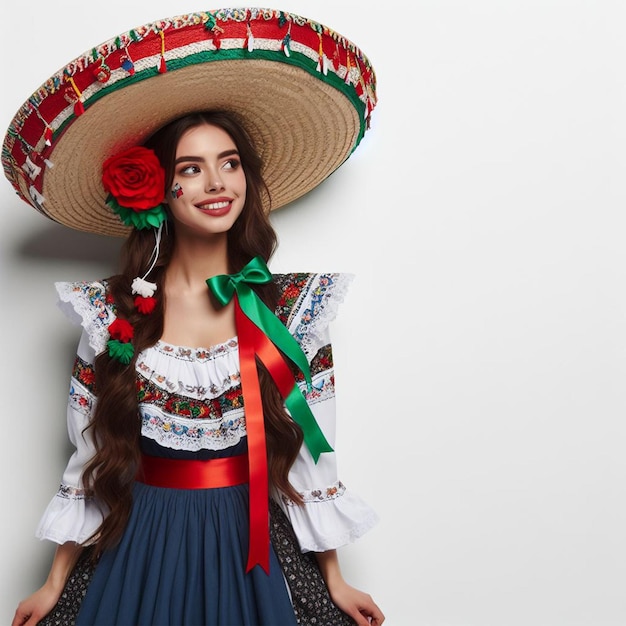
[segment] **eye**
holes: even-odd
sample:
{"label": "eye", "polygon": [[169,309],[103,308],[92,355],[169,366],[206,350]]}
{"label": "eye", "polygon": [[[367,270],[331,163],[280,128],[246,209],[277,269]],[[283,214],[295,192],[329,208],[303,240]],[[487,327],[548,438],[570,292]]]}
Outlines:
{"label": "eye", "polygon": [[179,168],[178,173],[182,175],[186,175],[187,176],[197,174],[201,171],[199,167],[198,166],[194,164],[189,164],[191,165],[186,165]]}
{"label": "eye", "polygon": [[232,159],[229,159],[223,164],[222,169],[229,170],[235,170],[240,167],[241,163],[239,159],[235,158],[230,158]]}

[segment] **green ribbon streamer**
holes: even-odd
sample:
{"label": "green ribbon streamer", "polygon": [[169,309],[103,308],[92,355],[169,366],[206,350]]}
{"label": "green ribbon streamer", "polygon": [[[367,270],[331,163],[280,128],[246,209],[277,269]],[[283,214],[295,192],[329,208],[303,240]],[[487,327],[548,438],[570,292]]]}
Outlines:
{"label": "green ribbon streamer", "polygon": [[302,429],[305,443],[311,454],[316,464],[322,452],[332,452],[333,448],[329,444],[315,419],[305,398],[296,383],[285,400],[285,403],[289,411],[292,416]]}
{"label": "green ribbon streamer", "polygon": [[[206,280],[207,285],[220,303],[226,306],[236,292],[241,310],[274,344],[277,348],[290,358],[301,370],[307,383],[307,389],[311,390],[311,377],[309,363],[299,344],[271,310],[267,307],[248,284],[263,284],[272,281],[272,275],[264,260],[258,255],[250,261],[240,272],[230,275],[218,275]],[[316,463],[321,453],[333,451],[320,428],[297,384],[296,383],[285,399],[285,403],[291,415],[303,430],[304,440]]]}
{"label": "green ribbon streamer", "polygon": [[210,289],[221,304],[225,305],[232,299],[233,293],[237,293],[240,306],[245,315],[270,338],[275,345],[295,363],[304,375],[307,383],[307,390],[311,390],[311,376],[308,360],[297,342],[276,316],[262,301],[248,284],[262,284],[271,282],[272,274],[262,258],[258,256],[250,261],[240,272],[230,275],[218,275],[211,278],[206,281]]}

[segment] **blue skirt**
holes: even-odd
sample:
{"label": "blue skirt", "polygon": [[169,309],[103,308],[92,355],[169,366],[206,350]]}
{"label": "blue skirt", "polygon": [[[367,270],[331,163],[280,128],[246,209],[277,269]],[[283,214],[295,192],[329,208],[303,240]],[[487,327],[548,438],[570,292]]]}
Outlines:
{"label": "blue skirt", "polygon": [[76,620],[78,626],[295,626],[297,622],[283,573],[273,547],[270,546],[270,575],[257,565],[249,573],[245,572],[248,549],[248,485],[208,489],[170,489],[135,483],[132,512],[124,534],[118,546],[104,553],[99,561]]}

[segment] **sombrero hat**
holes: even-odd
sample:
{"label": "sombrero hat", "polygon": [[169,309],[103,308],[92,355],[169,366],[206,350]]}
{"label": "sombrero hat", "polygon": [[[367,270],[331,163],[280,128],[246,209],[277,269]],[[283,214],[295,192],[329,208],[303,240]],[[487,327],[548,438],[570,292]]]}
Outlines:
{"label": "sombrero hat", "polygon": [[156,130],[169,121],[189,112],[216,109],[231,111],[242,121],[264,159],[263,173],[272,199],[271,210],[281,207],[310,191],[340,166],[356,148],[369,125],[370,115],[376,103],[375,74],[368,59],[355,44],[326,26],[294,14],[273,9],[241,8],[185,14],[137,27],[91,49],[51,76],[20,108],[9,126],[2,147],[3,170],[20,197],[47,217],[77,230],[124,236],[129,230],[108,207],[101,179],[103,162],[109,157],[132,146],[140,145]]}

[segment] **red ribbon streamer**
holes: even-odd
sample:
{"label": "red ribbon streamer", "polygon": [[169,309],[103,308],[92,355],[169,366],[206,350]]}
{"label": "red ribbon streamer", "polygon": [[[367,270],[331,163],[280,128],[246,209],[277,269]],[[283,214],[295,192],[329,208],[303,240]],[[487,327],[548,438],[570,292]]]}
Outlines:
{"label": "red ribbon streamer", "polygon": [[250,541],[247,567],[246,571],[250,571],[257,563],[265,570],[269,574],[269,540],[268,481],[267,456],[263,412],[256,360],[256,355],[261,359],[274,381],[282,397],[287,398],[296,383],[293,374],[282,355],[272,342],[243,312],[235,295],[234,300],[239,347],[241,382],[244,401],[248,439],[250,499]]}
{"label": "red ribbon streamer", "polygon": [[239,348],[241,383],[244,403],[248,441],[249,475],[249,509],[250,521],[249,551],[246,571],[247,573],[258,563],[269,575],[269,495],[266,446],[262,403],[255,354],[257,328],[243,313],[235,296],[235,317],[239,342]]}

